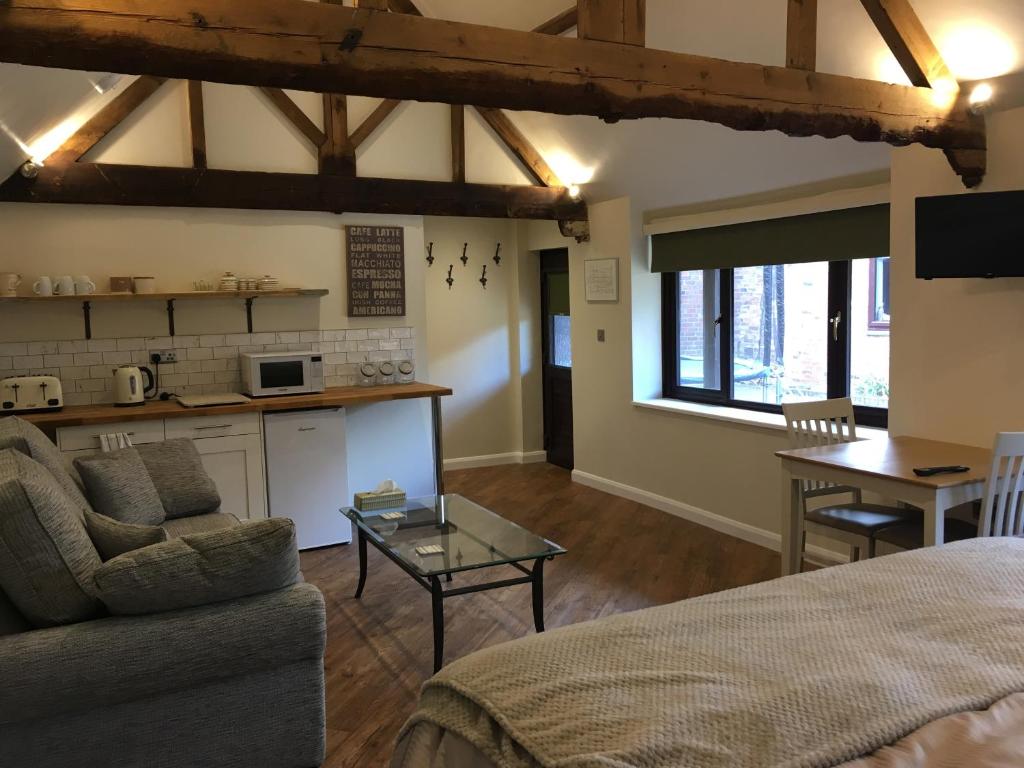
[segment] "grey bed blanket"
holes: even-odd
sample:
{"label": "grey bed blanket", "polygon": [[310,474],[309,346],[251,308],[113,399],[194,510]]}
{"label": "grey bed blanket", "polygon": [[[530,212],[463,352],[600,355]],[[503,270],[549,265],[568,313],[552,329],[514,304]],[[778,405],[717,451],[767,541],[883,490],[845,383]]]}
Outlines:
{"label": "grey bed blanket", "polygon": [[831,767],[869,753],[946,714],[984,708],[1011,693],[1024,690],[1024,539],[985,539],[958,543],[809,573],[556,630],[486,649],[454,662],[425,684],[418,708],[404,728],[393,764],[397,768],[429,766],[416,744],[446,731],[461,736],[498,768],[631,768],[661,766],[708,768]]}

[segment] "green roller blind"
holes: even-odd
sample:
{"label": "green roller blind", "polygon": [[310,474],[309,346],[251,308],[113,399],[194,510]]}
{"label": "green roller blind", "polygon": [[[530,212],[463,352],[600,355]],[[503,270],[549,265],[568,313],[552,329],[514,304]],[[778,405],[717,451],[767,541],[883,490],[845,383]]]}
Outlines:
{"label": "green roller blind", "polygon": [[870,206],[662,234],[652,235],[652,272],[669,272],[807,262],[846,260],[889,255],[889,204]]}

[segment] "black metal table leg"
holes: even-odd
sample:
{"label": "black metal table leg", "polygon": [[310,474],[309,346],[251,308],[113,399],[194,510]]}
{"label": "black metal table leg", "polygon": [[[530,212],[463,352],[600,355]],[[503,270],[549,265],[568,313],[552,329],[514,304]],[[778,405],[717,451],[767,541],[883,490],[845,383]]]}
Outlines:
{"label": "black metal table leg", "polygon": [[534,619],[536,631],[539,633],[545,630],[544,623],[543,602],[544,604],[543,591],[543,566],[545,558],[539,558],[535,562],[532,572],[532,598]]}
{"label": "black metal table leg", "polygon": [[362,531],[357,529],[358,533],[359,571],[359,579],[357,589],[355,594],[355,598],[360,598],[365,585],[367,572],[367,547],[366,538]]}
{"label": "black metal table leg", "polygon": [[434,672],[439,672],[443,664],[444,643],[443,593],[440,581],[437,576],[430,577],[432,599],[434,650]]}

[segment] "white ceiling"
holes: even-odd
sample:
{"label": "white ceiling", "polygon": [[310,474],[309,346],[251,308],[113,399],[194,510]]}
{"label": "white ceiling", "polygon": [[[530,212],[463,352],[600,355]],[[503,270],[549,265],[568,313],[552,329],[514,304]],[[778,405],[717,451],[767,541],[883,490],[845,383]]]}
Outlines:
{"label": "white ceiling", "polygon": [[[644,209],[672,207],[761,192],[889,168],[890,149],[883,145],[861,144],[845,139],[789,138],[777,133],[740,133],[715,125],[688,121],[648,120],[606,125],[596,118],[515,113],[512,118],[567,182],[586,182],[585,195],[593,201],[630,194]],[[649,47],[780,66],[784,62],[786,0],[647,0]],[[913,0],[913,4],[956,75],[966,80],[1024,71],[1024,0]],[[15,169],[25,156],[18,140],[26,144],[95,94],[96,75],[0,64],[0,179]],[[898,80],[901,74],[858,0],[819,0],[818,68],[822,71],[861,77]],[[462,0],[416,0],[425,16],[528,30],[568,7],[572,0],[519,0],[515,2],[466,2]],[[1024,86],[1021,75],[996,82]]]}

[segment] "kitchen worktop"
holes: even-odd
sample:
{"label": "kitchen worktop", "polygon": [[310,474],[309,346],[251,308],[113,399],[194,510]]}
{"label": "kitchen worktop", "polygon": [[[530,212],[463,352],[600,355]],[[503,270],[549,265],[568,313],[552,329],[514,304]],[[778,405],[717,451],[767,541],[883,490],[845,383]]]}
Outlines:
{"label": "kitchen worktop", "polygon": [[453,393],[450,388],[415,382],[411,384],[330,388],[322,393],[274,397],[254,398],[249,403],[195,408],[182,407],[175,400],[161,401],[147,401],[144,406],[120,407],[109,404],[70,406],[55,412],[16,414],[42,428],[70,427],[107,423],[261,412],[341,407],[387,401],[448,396]]}

